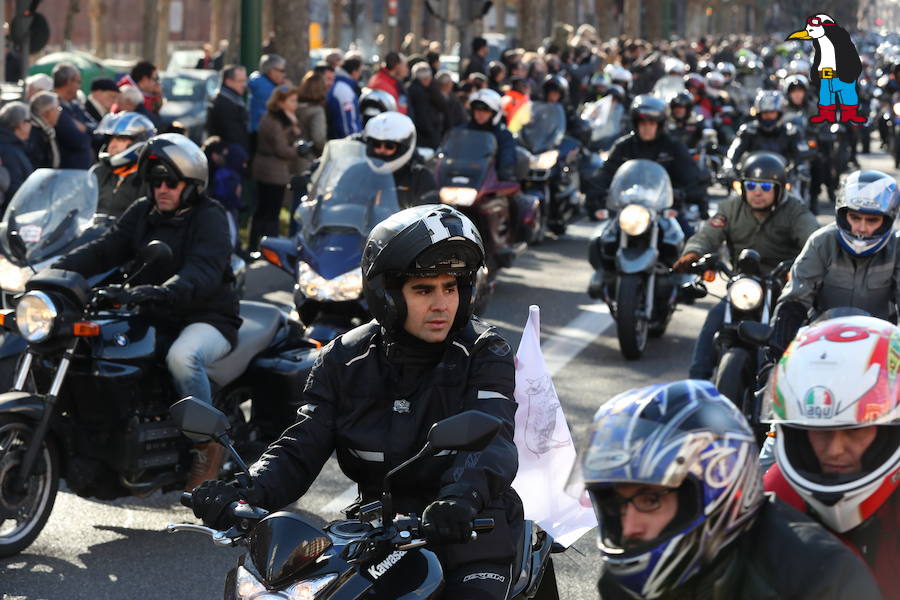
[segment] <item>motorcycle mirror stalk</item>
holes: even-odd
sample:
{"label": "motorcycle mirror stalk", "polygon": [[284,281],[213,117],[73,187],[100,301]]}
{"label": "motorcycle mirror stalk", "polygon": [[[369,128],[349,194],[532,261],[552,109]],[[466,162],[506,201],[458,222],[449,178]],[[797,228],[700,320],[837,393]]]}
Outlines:
{"label": "motorcycle mirror stalk", "polygon": [[149,266],[157,264],[165,264],[173,261],[173,253],[171,247],[167,244],[159,240],[152,240],[140,250],[139,256],[141,260],[141,265],[132,273],[125,278],[121,285],[124,286],[145,270]]}

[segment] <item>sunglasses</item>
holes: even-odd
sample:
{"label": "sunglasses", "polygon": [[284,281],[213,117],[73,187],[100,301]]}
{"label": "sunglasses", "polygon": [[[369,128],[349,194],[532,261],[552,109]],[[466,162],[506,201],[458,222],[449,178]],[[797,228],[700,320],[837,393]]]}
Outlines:
{"label": "sunglasses", "polygon": [[382,141],[376,140],[371,142],[374,149],[382,148],[389,151],[394,151],[398,149],[398,145],[396,142],[388,141]]}
{"label": "sunglasses", "polygon": [[809,17],[807,20],[807,24],[815,27],[829,25],[834,25],[834,23],[824,21],[818,17]]}
{"label": "sunglasses", "polygon": [[650,513],[658,510],[661,506],[661,501],[662,497],[675,491],[675,488],[662,491],[644,491],[627,498],[622,497],[613,492],[605,494],[596,498],[599,508],[606,514],[612,516],[619,516],[624,514],[628,504],[632,504],[638,512],[645,513]]}
{"label": "sunglasses", "polygon": [[743,184],[747,191],[754,191],[758,186],[763,192],[767,192],[771,191],[773,187],[773,183],[767,181],[761,182],[749,181],[745,181]]}
{"label": "sunglasses", "polygon": [[151,175],[149,181],[150,186],[154,189],[160,188],[163,185],[170,189],[175,189],[178,185],[180,181],[176,178],[171,176]]}

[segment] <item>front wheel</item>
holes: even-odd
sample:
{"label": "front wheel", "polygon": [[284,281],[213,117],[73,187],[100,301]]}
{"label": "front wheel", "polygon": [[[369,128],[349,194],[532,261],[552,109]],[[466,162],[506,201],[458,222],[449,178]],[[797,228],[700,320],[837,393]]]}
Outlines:
{"label": "front wheel", "polygon": [[27,449],[32,442],[34,431],[34,423],[16,416],[0,415],[0,558],[12,556],[27,548],[37,537],[45,525],[53,508],[59,484],[60,472],[56,448],[50,439],[45,439],[24,489],[19,489],[16,483],[19,467]]}
{"label": "front wheel", "polygon": [[627,360],[638,360],[645,351],[648,335],[648,320],[644,312],[646,301],[646,286],[643,276],[637,275],[626,275],[621,277],[616,294],[617,333],[621,352]]}

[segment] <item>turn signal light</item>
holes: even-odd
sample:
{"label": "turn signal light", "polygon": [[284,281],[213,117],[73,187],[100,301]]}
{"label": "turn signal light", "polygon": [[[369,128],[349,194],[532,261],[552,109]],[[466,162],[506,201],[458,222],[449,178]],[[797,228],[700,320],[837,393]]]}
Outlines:
{"label": "turn signal light", "polygon": [[100,335],[101,328],[99,324],[87,321],[73,323],[73,334],[78,337],[96,337]]}
{"label": "turn signal light", "polygon": [[716,271],[712,270],[708,270],[704,272],[703,277],[704,281],[709,282],[714,282],[716,278]]}
{"label": "turn signal light", "polygon": [[609,214],[608,210],[604,209],[599,209],[595,212],[595,216],[597,220],[604,220],[609,218]]}
{"label": "turn signal light", "polygon": [[677,218],[678,216],[678,211],[674,209],[666,209],[663,215],[667,218]]}
{"label": "turn signal light", "polygon": [[262,254],[265,259],[272,264],[280,268],[283,266],[279,257],[275,252],[267,248],[262,248]]}
{"label": "turn signal light", "polygon": [[808,146],[812,149],[818,148],[817,147],[817,140],[811,139],[812,140],[808,140]]}

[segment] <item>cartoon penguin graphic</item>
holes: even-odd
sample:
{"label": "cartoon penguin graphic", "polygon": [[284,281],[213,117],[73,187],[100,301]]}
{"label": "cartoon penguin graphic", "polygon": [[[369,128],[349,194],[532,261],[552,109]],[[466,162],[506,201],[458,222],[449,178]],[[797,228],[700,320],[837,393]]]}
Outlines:
{"label": "cartoon penguin graphic", "polygon": [[813,40],[814,50],[814,58],[810,73],[810,81],[814,86],[817,81],[819,85],[818,114],[809,119],[810,123],[837,122],[837,112],[839,104],[841,121],[851,123],[865,123],[865,118],[857,114],[859,102],[857,91],[857,80],[861,73],[862,67],[858,53],[847,31],[836,24],[828,14],[818,14],[808,18],[806,28],[788,35],[787,40]]}

